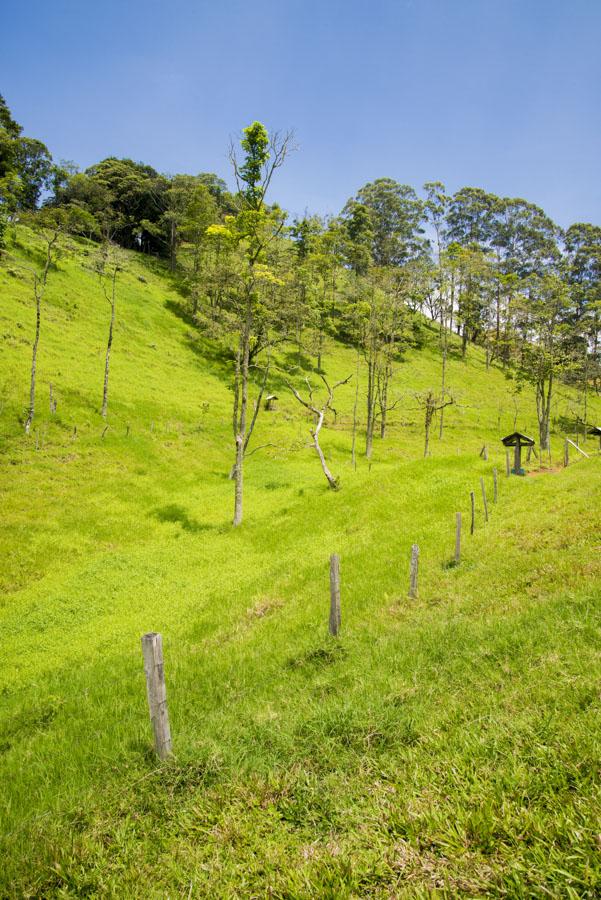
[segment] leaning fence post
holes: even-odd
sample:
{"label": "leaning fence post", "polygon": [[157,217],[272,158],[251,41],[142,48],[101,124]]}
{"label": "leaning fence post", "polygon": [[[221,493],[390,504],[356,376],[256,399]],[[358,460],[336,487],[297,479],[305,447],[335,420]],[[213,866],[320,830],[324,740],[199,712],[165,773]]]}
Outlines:
{"label": "leaning fence post", "polygon": [[475,525],[475,496],[474,491],[470,492],[471,510],[471,521],[470,534],[474,535]]}
{"label": "leaning fence post", "polygon": [[510,477],[511,473],[510,454],[510,452],[507,448],[506,453],[506,477]]}
{"label": "leaning fence post", "polygon": [[155,751],[162,761],[172,754],[172,744],[167,706],[162,647],[162,637],[160,633],[153,632],[142,635],[142,644],[149,710],[154,736]]}
{"label": "leaning fence post", "polygon": [[497,469],[496,466],[493,470],[493,501],[496,505],[498,497],[498,476]]}
{"label": "leaning fence post", "polygon": [[455,562],[459,563],[460,559],[461,547],[461,533],[462,519],[461,512],[456,512],[456,525],[455,548]]}
{"label": "leaning fence post", "polygon": [[483,501],[484,511],[485,522],[489,521],[488,520],[488,515],[487,502],[484,478],[480,476],[480,482]]}
{"label": "leaning fence post", "polygon": [[411,552],[410,577],[409,597],[413,599],[417,598],[418,592],[418,576],[419,554],[419,548],[417,544],[413,544]]}
{"label": "leaning fence post", "polygon": [[341,622],[340,591],[340,559],[338,554],[332,554],[330,557],[330,604],[329,631],[332,636],[338,636],[340,630]]}

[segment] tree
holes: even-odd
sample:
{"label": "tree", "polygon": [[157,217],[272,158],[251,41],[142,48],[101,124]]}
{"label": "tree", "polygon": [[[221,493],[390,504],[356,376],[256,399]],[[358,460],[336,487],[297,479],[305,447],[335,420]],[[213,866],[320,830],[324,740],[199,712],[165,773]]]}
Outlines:
{"label": "tree", "polygon": [[331,386],[322,374],[321,378],[326,388],[327,396],[321,406],[317,406],[314,400],[313,389],[308,377],[306,380],[309,397],[308,401],[304,400],[298,391],[290,383],[288,386],[300,404],[313,413],[315,417],[315,427],[310,430],[314,448],[320,461],[321,467],[328,483],[329,488],[336,491],[340,488],[340,478],[332,474],[326,462],[319,440],[319,435],[325,420],[326,415],[333,406],[335,389],[349,382],[351,375]]}
{"label": "tree", "polygon": [[[217,223],[219,217],[218,206],[213,194],[204,182],[198,179],[194,179],[187,194],[186,203],[180,223],[181,237],[184,243],[181,262],[183,266],[184,276],[192,297],[192,313],[196,317],[203,287],[208,290],[207,262],[206,257],[212,243],[207,232],[210,225]],[[218,303],[218,297],[213,297],[214,302]]]}
{"label": "tree", "polygon": [[0,94],[0,247],[3,243],[3,237],[7,223],[19,210],[31,212],[37,208],[43,191],[51,186],[55,170],[49,150],[41,141],[23,136],[21,127],[14,119],[4,99]]}
{"label": "tree", "polygon": [[[566,279],[569,286],[572,310],[570,319],[571,331],[572,378],[576,380],[580,389],[583,403],[583,421],[586,426],[588,419],[588,403],[589,385],[594,385],[598,393],[601,387],[601,227],[585,223],[576,223],[568,228],[565,234],[566,266]],[[584,430],[585,440],[587,430],[585,426]]]}
{"label": "tree", "polygon": [[424,215],[423,204],[413,189],[407,185],[402,185],[390,178],[381,178],[363,186],[347,206],[352,211],[353,205],[359,203],[369,211],[373,232],[371,251],[374,263],[377,267],[398,266],[426,252],[426,246],[421,225]]}
{"label": "tree", "polygon": [[535,388],[540,450],[550,449],[550,428],[553,393],[557,376],[562,372],[568,361],[566,339],[569,330],[568,319],[570,308],[570,298],[567,286],[557,274],[530,275],[520,293],[517,314],[520,343],[518,354],[518,373],[521,378],[531,382]]}
{"label": "tree", "polygon": [[82,227],[86,214],[77,208],[56,209],[46,208],[23,219],[24,224],[28,224],[42,239],[43,253],[41,267],[26,267],[32,276],[33,291],[36,313],[36,320],[31,360],[29,402],[25,422],[25,433],[29,434],[35,411],[37,360],[41,329],[42,304],[51,267],[65,250],[60,243],[61,235],[75,231]]}
{"label": "tree", "polygon": [[424,393],[415,395],[418,401],[420,406],[424,411],[424,459],[429,455],[429,443],[431,426],[437,412],[442,412],[445,407],[453,404],[454,400],[450,397],[446,400],[444,395],[437,396],[432,389]]}
{"label": "tree", "polygon": [[107,418],[108,404],[110,362],[116,314],[116,288],[118,272],[124,268],[124,257],[118,246],[109,241],[105,241],[99,250],[95,267],[103,294],[110,307],[110,314],[108,335],[105,356],[105,360],[101,414],[103,418]]}
{"label": "tree", "polygon": [[244,158],[240,161],[232,144],[230,148],[230,157],[242,206],[236,216],[227,216],[223,225],[211,225],[208,230],[213,238],[226,246],[229,266],[226,272],[227,286],[223,299],[223,323],[234,336],[237,344],[234,357],[233,400],[233,425],[235,448],[234,476],[235,486],[233,525],[240,526],[243,516],[243,472],[245,452],[261,406],[260,399],[265,383],[265,375],[253,414],[249,418],[249,391],[252,367],[256,368],[258,355],[273,344],[273,333],[281,320],[282,308],[278,302],[284,282],[279,273],[280,256],[278,242],[284,228],[285,216],[278,206],[267,208],[265,197],[275,173],[283,164],[292,147],[292,134],[275,133],[270,136],[262,123],[254,122],[243,131],[241,142]]}

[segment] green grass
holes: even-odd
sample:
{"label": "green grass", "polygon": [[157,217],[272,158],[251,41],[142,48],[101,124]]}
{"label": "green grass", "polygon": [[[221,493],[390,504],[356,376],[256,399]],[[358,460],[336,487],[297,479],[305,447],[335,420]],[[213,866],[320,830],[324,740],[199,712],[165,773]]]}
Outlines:
{"label": "green grass", "polygon": [[[385,441],[376,443],[373,465],[350,466],[351,385],[337,396],[338,420],[324,431],[324,449],[343,490],[331,494],[307,444],[308,419],[277,383],[278,411],[260,416],[254,445],[270,443],[246,462],[245,524],[232,531],[230,398],[225,359],[185,321],[179,298],[158,266],[133,256],[121,283],[107,434],[99,414],[108,307],[90,270],[85,242],[51,274],[40,345],[39,416],[28,440],[19,425],[26,397],[33,310],[26,280],[0,269],[2,414],[0,624],[0,810],[2,838],[1,897],[424,897],[428,896],[593,897],[601,894],[599,756],[601,647],[600,457],[527,479],[505,478],[501,435],[514,428],[512,385],[473,348],[464,363],[454,354],[448,376],[459,406],[447,410],[445,439],[432,441],[432,457],[423,461],[421,423],[412,392],[438,384],[439,362],[434,331],[424,326],[424,346],[397,365],[394,390],[404,396]],[[153,759],[139,640],[148,629],[162,631],[175,759],[162,767]],[[329,553],[341,554],[343,631],[338,642],[327,637]],[[461,565],[452,566],[455,510],[468,519],[470,489],[477,492],[477,530],[472,538],[465,530]],[[354,372],[354,353],[331,342],[325,365],[333,378]],[[409,548],[417,540],[421,550],[419,600],[407,600]],[[519,395],[518,428],[535,431],[532,394]],[[488,486],[490,522],[482,522],[479,476]],[[32,235],[19,230],[17,254],[36,253]],[[556,415],[568,417],[573,398],[563,389]],[[60,399],[56,417],[48,414],[49,381]],[[499,503],[492,504],[492,466],[499,468]],[[554,456],[561,457],[562,433],[553,434]],[[485,441],[491,450],[487,464],[477,454]]]}

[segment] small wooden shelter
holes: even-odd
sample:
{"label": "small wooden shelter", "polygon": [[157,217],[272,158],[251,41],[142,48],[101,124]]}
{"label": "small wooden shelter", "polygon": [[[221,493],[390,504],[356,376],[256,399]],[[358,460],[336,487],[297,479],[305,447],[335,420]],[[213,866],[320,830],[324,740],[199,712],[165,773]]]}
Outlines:
{"label": "small wooden shelter", "polygon": [[598,436],[599,438],[600,450],[601,448],[601,427],[597,426],[593,426],[588,430],[588,434],[592,436]]}
{"label": "small wooden shelter", "polygon": [[521,466],[521,448],[525,446],[529,447],[533,447],[535,443],[534,439],[516,431],[502,439],[503,445],[507,447],[514,447],[514,464],[513,473],[517,475],[524,475],[525,471]]}
{"label": "small wooden shelter", "polygon": [[271,411],[275,408],[275,404],[278,399],[277,395],[269,394],[265,399],[264,407],[266,411]]}

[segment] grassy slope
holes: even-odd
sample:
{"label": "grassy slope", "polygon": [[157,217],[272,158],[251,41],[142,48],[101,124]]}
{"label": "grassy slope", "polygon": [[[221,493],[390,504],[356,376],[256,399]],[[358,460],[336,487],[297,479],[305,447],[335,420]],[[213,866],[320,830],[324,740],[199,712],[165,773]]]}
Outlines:
{"label": "grassy slope", "polygon": [[[25,403],[33,314],[27,281],[0,269],[0,359],[2,463],[1,587],[2,678],[0,772],[6,857],[1,894],[141,896],[237,896],[378,896],[426,894],[438,887],[452,895],[594,896],[601,888],[596,827],[599,816],[598,741],[594,726],[599,710],[599,510],[591,500],[601,483],[601,462],[595,458],[555,475],[500,481],[500,501],[466,546],[461,567],[449,568],[456,508],[467,514],[470,491],[505,461],[497,438],[514,426],[511,385],[496,369],[486,373],[478,350],[450,363],[449,382],[462,406],[448,410],[446,439],[421,461],[421,429],[411,391],[437,385],[439,364],[433,335],[397,369],[396,385],[406,398],[385,443],[378,443],[371,471],[361,459],[356,474],[349,465],[351,386],[340,393],[338,426],[324,434],[324,447],[344,489],[332,496],[306,444],[307,418],[282,394],[278,412],[260,417],[255,442],[274,444],[247,460],[246,524],[234,534],[229,526],[231,508],[229,396],[223,360],[177,314],[179,300],[160,273],[134,257],[122,279],[111,383],[110,429],[103,440],[99,408],[107,311],[82,246],[52,274],[41,335],[38,433],[26,442],[16,421]],[[151,757],[138,635],[152,629],[163,631],[176,763],[158,771]],[[336,647],[326,639],[328,553],[342,555],[344,634]],[[420,600],[405,600],[409,546],[417,539],[422,553]],[[332,378],[355,370],[351,352],[331,346],[326,365]],[[519,428],[534,431],[532,397],[520,396]],[[57,417],[46,415],[49,380],[60,398]],[[36,253],[32,237],[20,232],[20,255]],[[477,457],[485,440],[492,447],[489,464]]]}

